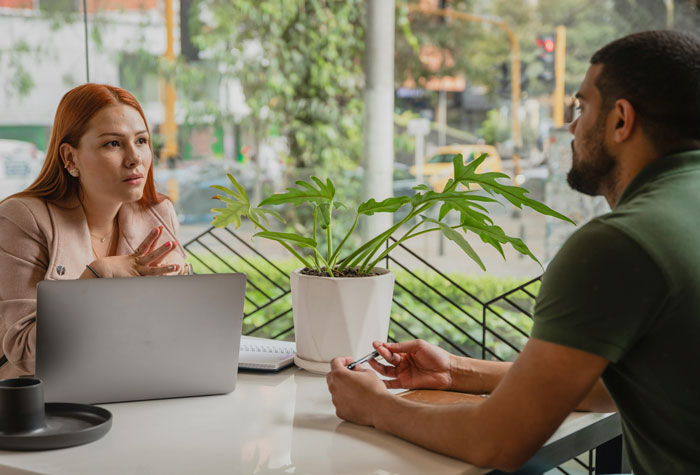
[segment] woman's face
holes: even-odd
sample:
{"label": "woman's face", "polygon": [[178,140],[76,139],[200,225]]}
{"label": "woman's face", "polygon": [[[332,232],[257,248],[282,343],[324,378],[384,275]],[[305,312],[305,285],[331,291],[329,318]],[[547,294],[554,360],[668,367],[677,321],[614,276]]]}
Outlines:
{"label": "woman's face", "polygon": [[139,200],[142,196],[147,174],[152,162],[152,155],[149,143],[149,135],[144,122],[138,111],[132,107],[120,104],[106,107],[100,111],[89,121],[87,130],[81,139],[77,149],[65,144],[68,154],[64,154],[64,161],[73,162],[67,166],[70,170],[72,166],[78,169],[80,183],[88,201],[114,204]]}

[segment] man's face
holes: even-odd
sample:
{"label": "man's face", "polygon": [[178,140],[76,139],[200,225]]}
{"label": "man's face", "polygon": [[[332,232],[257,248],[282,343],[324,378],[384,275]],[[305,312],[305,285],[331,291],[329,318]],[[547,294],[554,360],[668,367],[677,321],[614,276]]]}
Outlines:
{"label": "man's face", "polygon": [[610,153],[606,143],[606,121],[609,111],[601,111],[601,98],[595,81],[602,69],[602,65],[591,65],[576,95],[578,101],[579,117],[568,127],[575,138],[571,141],[572,153],[572,166],[567,176],[567,181],[571,188],[582,193],[593,196],[601,194],[601,184],[613,180],[617,169],[617,162],[614,156]]}

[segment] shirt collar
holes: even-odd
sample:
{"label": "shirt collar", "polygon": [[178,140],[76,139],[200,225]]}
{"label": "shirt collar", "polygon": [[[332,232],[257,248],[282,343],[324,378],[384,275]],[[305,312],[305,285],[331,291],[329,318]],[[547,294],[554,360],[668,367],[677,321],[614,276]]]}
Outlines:
{"label": "shirt collar", "polygon": [[664,176],[687,170],[700,170],[700,149],[696,149],[672,154],[658,159],[648,165],[632,179],[621,195],[616,207],[630,200],[645,184],[656,180]]}

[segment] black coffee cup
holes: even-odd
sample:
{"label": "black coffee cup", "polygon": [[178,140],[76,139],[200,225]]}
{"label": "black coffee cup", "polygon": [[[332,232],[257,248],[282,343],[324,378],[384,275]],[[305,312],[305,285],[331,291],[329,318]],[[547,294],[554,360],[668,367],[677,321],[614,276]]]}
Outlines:
{"label": "black coffee cup", "polygon": [[45,427],[45,416],[43,386],[41,380],[32,378],[15,378],[0,381],[0,433],[9,435],[32,432]]}

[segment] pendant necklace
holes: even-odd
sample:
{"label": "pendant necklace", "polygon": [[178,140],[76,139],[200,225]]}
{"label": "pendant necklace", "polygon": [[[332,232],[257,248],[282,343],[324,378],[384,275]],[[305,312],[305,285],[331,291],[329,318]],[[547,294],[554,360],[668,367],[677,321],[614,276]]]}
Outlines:
{"label": "pendant necklace", "polygon": [[101,242],[99,243],[104,243],[106,239],[112,235],[114,230],[114,226],[113,226],[109,233],[103,237],[100,238],[100,237],[92,233],[90,233],[91,236],[99,240]]}
{"label": "pendant necklace", "polygon": [[[114,232],[117,227],[117,217],[115,217],[111,231],[103,237],[90,233],[90,236],[96,238],[100,243],[104,243],[110,237],[110,247],[111,249],[111,244],[113,240]],[[91,239],[91,247],[95,258],[99,258]],[[109,250],[106,254],[109,255]]]}

